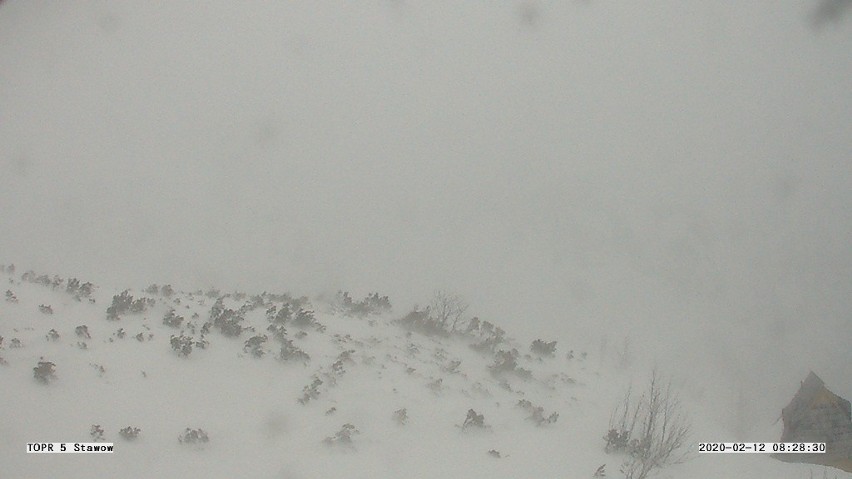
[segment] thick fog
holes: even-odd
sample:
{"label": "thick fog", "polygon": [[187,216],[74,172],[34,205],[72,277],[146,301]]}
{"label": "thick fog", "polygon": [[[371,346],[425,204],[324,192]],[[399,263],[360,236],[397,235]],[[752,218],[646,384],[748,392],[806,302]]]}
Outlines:
{"label": "thick fog", "polygon": [[[130,288],[169,282],[177,288],[291,292],[310,295],[340,291],[387,293],[400,314],[439,289],[459,293],[470,303],[470,311],[526,339],[559,337],[560,348],[612,353],[628,344],[637,357],[707,379],[689,394],[731,398],[734,390],[781,407],[811,368],[847,398],[852,391],[852,24],[847,1],[710,2],[677,0],[638,4],[602,1],[528,2],[205,2],[49,2],[9,0],[0,4],[0,261],[22,268]],[[757,423],[778,410],[754,415]]]}

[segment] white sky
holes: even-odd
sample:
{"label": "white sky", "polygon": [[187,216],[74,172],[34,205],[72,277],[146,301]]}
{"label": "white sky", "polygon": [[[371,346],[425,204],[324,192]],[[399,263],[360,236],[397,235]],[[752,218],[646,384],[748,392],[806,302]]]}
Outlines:
{"label": "white sky", "polygon": [[657,361],[678,364],[754,388],[779,388],[785,394],[810,368],[850,392],[852,274],[852,19],[813,26],[814,1],[661,1],[636,4],[603,1],[531,2],[206,2],[54,2],[7,0],[0,7],[0,259],[40,271],[130,287],[169,282],[179,287],[288,291],[300,294],[349,290],[358,295],[374,290],[390,295],[400,313],[438,289],[454,290],[469,299],[471,311],[529,337],[559,336],[566,347],[597,348],[604,331],[611,349],[630,335],[632,347]]}

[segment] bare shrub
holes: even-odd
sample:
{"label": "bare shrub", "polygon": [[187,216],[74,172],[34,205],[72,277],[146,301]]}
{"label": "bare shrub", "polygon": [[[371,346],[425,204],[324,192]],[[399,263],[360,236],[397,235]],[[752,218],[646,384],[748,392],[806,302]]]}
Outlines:
{"label": "bare shrub", "polygon": [[629,457],[623,465],[621,471],[625,475],[625,479],[645,479],[653,470],[678,463],[685,459],[687,452],[686,448],[691,426],[671,385],[671,381],[662,379],[655,369],[644,393],[635,401],[629,389],[621,403],[613,412],[608,433],[604,438],[607,452],[626,453]]}
{"label": "bare shrub", "polygon": [[449,293],[445,291],[436,291],[430,304],[429,309],[431,315],[436,321],[442,330],[455,332],[459,323],[462,319],[469,306],[459,295]]}

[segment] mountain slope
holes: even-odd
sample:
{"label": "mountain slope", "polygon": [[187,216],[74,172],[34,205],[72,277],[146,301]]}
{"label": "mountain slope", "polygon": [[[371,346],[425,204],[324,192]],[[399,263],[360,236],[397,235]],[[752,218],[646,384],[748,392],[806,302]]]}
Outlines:
{"label": "mountain slope", "polygon": [[[327,301],[264,293],[259,295],[172,292],[166,287],[123,292],[30,273],[19,276],[3,274],[9,292],[0,306],[0,355],[5,363],[0,369],[0,404],[7,418],[0,427],[0,460],[4,477],[268,477],[291,478],[332,477],[537,477],[588,478],[604,463],[609,477],[617,477],[622,457],[604,454],[602,437],[614,407],[628,379],[579,347],[570,353],[560,345],[554,356],[538,355],[499,334],[496,326],[479,323],[466,334],[428,335],[412,321],[402,323],[377,294],[355,303],[345,295]],[[822,468],[778,463],[765,456],[693,456],[691,461],[663,470],[660,477],[762,477],[805,478],[814,470],[821,478]],[[91,442],[94,425],[103,429],[103,440],[116,443],[112,455],[46,455],[25,453],[26,442]],[[697,407],[692,407],[696,440],[726,440]],[[34,369],[40,361],[55,363],[55,377],[39,381]],[[128,427],[141,429],[135,440],[125,440],[118,431]],[[208,437],[210,442],[189,443],[188,428]],[[482,415],[484,427],[476,426],[476,415]],[[848,477],[832,471],[828,477]]]}

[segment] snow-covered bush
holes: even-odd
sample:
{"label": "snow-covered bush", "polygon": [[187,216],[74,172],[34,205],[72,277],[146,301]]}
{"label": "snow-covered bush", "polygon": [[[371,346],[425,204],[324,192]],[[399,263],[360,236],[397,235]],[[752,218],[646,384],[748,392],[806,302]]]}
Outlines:
{"label": "snow-covered bush", "polygon": [[353,364],[356,362],[352,359],[352,355],[357,351],[351,349],[343,351],[337,356],[336,360],[331,364],[331,369],[335,376],[340,376],[345,373],[345,365],[349,364]]}
{"label": "snow-covered bush", "polygon": [[43,384],[48,384],[57,379],[56,372],[56,366],[53,362],[40,360],[35,368],[33,368],[34,374],[34,378],[39,382]]}
{"label": "snow-covered bush", "polygon": [[399,425],[405,425],[407,421],[408,417],[406,408],[402,408],[393,412],[393,420]]}
{"label": "snow-covered bush", "polygon": [[[79,337],[88,339],[92,339],[88,329],[87,325],[80,325],[75,328],[75,334]],[[118,330],[123,332],[123,329]],[[122,335],[121,334],[120,338],[124,336]]]}
{"label": "snow-covered bush", "polygon": [[292,312],[290,307],[288,303],[284,303],[280,308],[274,305],[266,310],[267,317],[271,323],[278,325],[284,326],[292,317]]}
{"label": "snow-covered bush", "polygon": [[202,429],[198,428],[199,429],[186,428],[182,434],[178,436],[179,443],[184,444],[200,444],[209,442],[209,437],[207,433]]}
{"label": "snow-covered bush", "polygon": [[46,335],[46,339],[49,341],[57,341],[61,338],[60,337],[59,333],[54,329],[50,329]]}
{"label": "snow-covered bush", "polygon": [[39,306],[39,310],[42,314],[51,315],[54,313],[53,309],[51,305],[47,305],[41,304]]}
{"label": "snow-covered bush", "polygon": [[530,414],[527,419],[533,422],[538,426],[542,426],[555,423],[558,420],[559,414],[554,412],[549,415],[545,415],[543,407],[534,405],[529,401],[525,399],[521,399],[517,404],[518,407],[525,410]]}
{"label": "snow-covered bush", "polygon": [[553,357],[555,354],[557,341],[546,342],[540,339],[535,339],[532,343],[530,347],[531,352],[539,356],[546,357]]}
{"label": "snow-covered bush", "polygon": [[[211,309],[210,318],[213,325],[218,328],[223,335],[231,337],[238,337],[246,328],[242,326],[243,316],[238,312],[224,307],[223,299],[220,297]],[[202,329],[202,333],[206,333],[205,328],[207,324]]]}
{"label": "snow-covered bush", "polygon": [[286,340],[287,332],[286,328],[282,325],[277,324],[273,323],[267,327],[267,331],[271,333],[273,338],[276,340],[283,342]]}
{"label": "snow-covered bush", "polygon": [[195,347],[199,349],[206,349],[209,345],[209,343],[205,338],[203,334],[199,339],[194,342]]}
{"label": "snow-covered bush", "polygon": [[475,350],[481,353],[491,353],[496,352],[498,347],[506,342],[505,331],[501,328],[486,320],[481,322],[478,318],[472,318],[468,326],[465,331],[465,334],[475,340],[476,342],[470,346]]}
{"label": "snow-covered bush", "polygon": [[112,320],[116,320],[120,319],[120,315],[127,313],[137,314],[143,312],[154,305],[155,301],[150,298],[142,298],[136,299],[126,290],[118,295],[113,295],[112,303],[107,309],[107,319]]}
{"label": "snow-covered bush", "polygon": [[324,331],[325,327],[316,321],[313,311],[299,308],[293,316],[290,322],[296,327],[302,329],[313,328],[319,331]]}
{"label": "snow-covered bush", "polygon": [[447,337],[451,334],[443,328],[439,320],[431,317],[429,307],[424,310],[419,310],[415,309],[402,318],[395,322],[410,331],[429,336]]}
{"label": "snow-covered bush", "polygon": [[260,358],[264,356],[265,352],[263,348],[264,343],[269,339],[266,335],[256,335],[246,341],[243,349],[245,353],[250,353],[253,357]]}
{"label": "snow-covered bush", "polygon": [[488,428],[484,420],[484,415],[476,413],[474,409],[469,409],[467,413],[466,417],[461,427],[464,430],[468,430],[472,428],[477,429],[484,429]]}
{"label": "snow-covered bush", "polygon": [[459,372],[459,368],[461,364],[461,360],[452,360],[442,366],[442,371],[446,373],[452,374],[456,374]]}
{"label": "snow-covered bush", "polygon": [[103,442],[105,439],[104,432],[103,428],[99,425],[93,424],[90,430],[90,435],[94,442]]}
{"label": "snow-covered bush", "polygon": [[322,442],[327,446],[334,446],[353,447],[352,435],[359,434],[359,432],[354,425],[348,423],[343,425],[339,431],[334,436],[326,437]]}
{"label": "snow-covered bush", "polygon": [[443,389],[443,378],[438,378],[428,383],[427,386],[433,393],[440,395]]}
{"label": "snow-covered bush", "polygon": [[382,314],[388,312],[392,309],[391,304],[387,296],[381,296],[377,293],[368,294],[365,298],[359,301],[354,301],[348,292],[338,292],[337,301],[338,307],[345,315],[350,316],[363,317]]}
{"label": "snow-covered bush", "polygon": [[6,290],[5,295],[5,301],[11,303],[16,303],[19,301],[18,300],[15,294],[10,290]]}
{"label": "snow-covered bush", "polygon": [[319,387],[324,383],[321,379],[315,376],[313,382],[303,388],[303,393],[302,397],[298,399],[298,402],[303,405],[305,405],[312,400],[317,399],[320,394]]}
{"label": "snow-covered bush", "polygon": [[607,453],[614,452],[628,452],[628,443],[630,440],[630,435],[631,431],[615,427],[617,428],[610,428],[607,434],[604,438],[605,442],[605,450]]}
{"label": "snow-covered bush", "polygon": [[133,441],[137,439],[141,431],[141,429],[137,427],[127,426],[119,431],[119,436],[128,441]]}
{"label": "snow-covered bush", "polygon": [[511,350],[500,350],[495,355],[495,361],[489,368],[489,369],[493,375],[498,376],[509,374],[513,374],[523,379],[530,379],[532,376],[532,372],[518,366],[519,353],[516,348]]}
{"label": "snow-covered bush", "polygon": [[94,285],[89,282],[82,283],[76,278],[71,278],[67,280],[66,288],[66,292],[74,297],[79,301],[83,298],[89,298],[92,302],[91,296],[94,291]]}
{"label": "snow-covered bush", "polygon": [[188,336],[182,335],[178,336],[172,335],[170,338],[170,343],[172,348],[178,355],[185,358],[191,354],[193,345],[193,338]]}
{"label": "snow-covered bush", "polygon": [[310,362],[310,356],[305,351],[294,345],[292,340],[284,338],[283,340],[278,359],[287,362],[293,361],[294,362],[300,362],[306,365]]}
{"label": "snow-covered bush", "polygon": [[185,318],[177,314],[173,308],[163,317],[163,324],[170,327],[175,328],[180,328]]}

